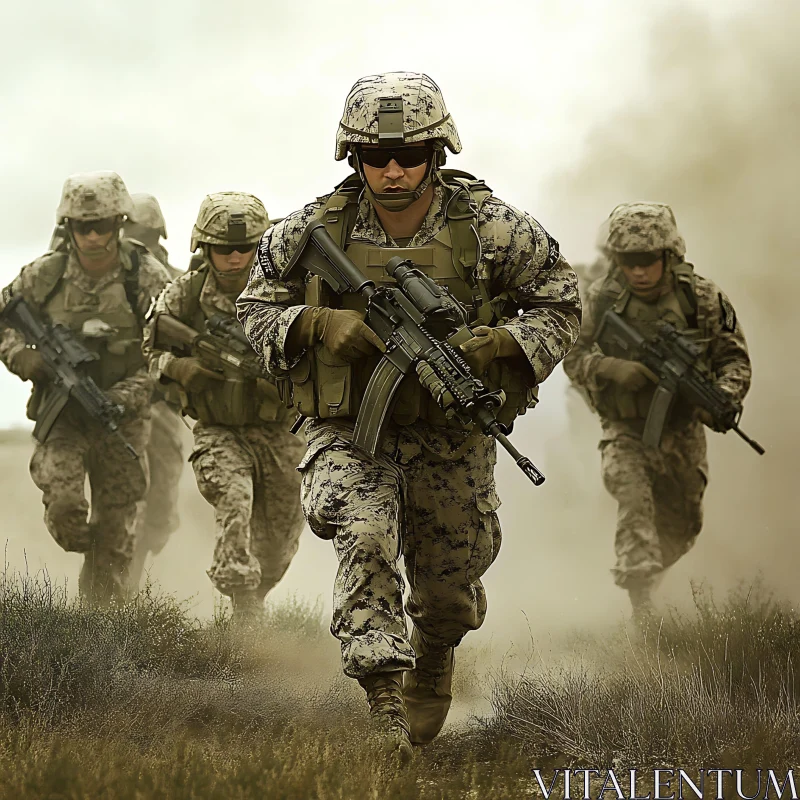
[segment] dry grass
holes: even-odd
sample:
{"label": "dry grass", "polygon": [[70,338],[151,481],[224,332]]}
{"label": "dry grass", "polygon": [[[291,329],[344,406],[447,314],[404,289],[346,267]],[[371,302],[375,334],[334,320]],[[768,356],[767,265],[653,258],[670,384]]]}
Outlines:
{"label": "dry grass", "polygon": [[795,763],[800,727],[795,667],[800,656],[800,620],[794,610],[770,601],[759,590],[732,596],[720,607],[700,591],[695,593],[696,615],[684,616],[675,613],[650,625],[645,631],[621,633],[602,642],[594,641],[591,655],[581,654],[571,664],[530,671],[522,676],[497,682],[494,690],[495,727],[516,737],[530,757],[550,762],[634,766],[660,766],[666,764],[698,764],[787,767]]}
{"label": "dry grass", "polygon": [[297,600],[270,609],[263,626],[235,629],[223,615],[206,624],[191,618],[180,604],[148,590],[124,607],[98,611],[75,605],[43,575],[35,579],[6,575],[0,582],[0,797],[29,798],[299,798],[421,798],[427,800],[518,798],[532,795],[531,767],[692,764],[789,766],[799,730],[793,676],[800,623],[792,610],[748,597],[734,597],[719,608],[698,594],[696,616],[673,616],[641,638],[583,639],[578,656],[549,667],[531,666],[518,678],[502,674],[487,682],[487,653],[461,648],[457,694],[475,698],[484,686],[493,686],[494,714],[448,730],[401,772],[385,764],[367,742],[365,704],[356,685],[340,675],[337,644],[327,632],[320,609]]}

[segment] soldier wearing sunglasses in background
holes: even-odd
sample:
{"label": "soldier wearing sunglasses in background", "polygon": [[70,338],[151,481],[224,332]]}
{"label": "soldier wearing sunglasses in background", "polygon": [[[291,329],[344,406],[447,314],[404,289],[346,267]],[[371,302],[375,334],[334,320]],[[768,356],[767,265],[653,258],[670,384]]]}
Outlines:
{"label": "soldier wearing sunglasses in background", "polygon": [[202,250],[200,264],[171,283],[157,301],[144,346],[152,375],[180,404],[184,413],[198,421],[193,428],[194,447],[190,457],[201,494],[215,509],[217,536],[212,566],[208,572],[213,585],[223,594],[231,597],[235,619],[258,618],[266,595],[280,580],[296,552],[303,521],[299,498],[300,477],[295,470],[304,450],[303,442],[289,432],[290,413],[280,400],[276,387],[265,379],[244,375],[232,365],[219,372],[199,357],[171,353],[159,342],[159,317],[166,314],[202,333],[208,320],[221,314],[241,329],[235,315],[235,301],[247,281],[257,242],[270,224],[263,204],[253,195],[237,192],[224,192],[208,195],[202,203],[192,234],[192,251]]}
{"label": "soldier wearing sunglasses in background", "polygon": [[[318,218],[356,266],[378,283],[389,280],[383,267],[392,256],[408,257],[467,306],[476,337],[461,347],[474,372],[507,394],[500,420],[509,423],[532,403],[534,388],[550,374],[578,336],[580,308],[575,275],[560,255],[558,245],[531,216],[494,197],[488,186],[464,173],[444,171],[445,147],[458,154],[462,145],[439,88],[426,74],[392,73],[360,78],[349,93],[336,138],[336,160],[348,159],[356,171],[333,192],[289,216],[263,236],[249,285],[238,300],[247,335],[272,374],[292,382],[287,398],[305,417],[309,447],[301,463],[303,509],[314,533],[332,541],[341,565],[335,581],[332,632],[340,640],[344,672],[363,685],[381,747],[405,761],[413,743],[428,743],[439,733],[450,707],[454,649],[467,632],[481,627],[487,609],[481,578],[498,554],[500,535],[494,477],[495,441],[451,424],[414,375],[405,380],[380,454],[374,459],[352,445],[353,425],[366,384],[375,368],[383,343],[363,321],[364,302],[352,294],[334,298],[317,280],[285,280],[282,276],[309,222]],[[403,603],[404,580],[397,562],[402,552],[411,593],[405,610],[414,623],[409,637]]]}
{"label": "soldier wearing sunglasses in background", "polygon": [[702,501],[708,478],[704,425],[716,430],[713,418],[705,411],[678,399],[670,412],[659,447],[647,446],[641,439],[659,376],[618,348],[602,334],[600,324],[606,311],[613,310],[644,337],[655,337],[659,321],[666,321],[703,347],[701,366],[739,409],[750,386],[751,366],[743,331],[727,296],[711,281],[697,274],[684,257],[686,248],[669,205],[641,202],[619,204],[609,216],[604,251],[610,262],[608,274],[592,284],[584,298],[584,318],[579,342],[564,361],[565,371],[600,417],[602,426],[601,469],[605,486],[619,504],[615,545],[617,561],[612,571],[616,584],[628,591],[635,621],[645,621],[651,612],[651,592],[659,576],[691,548],[702,527]]}
{"label": "soldier wearing sunglasses in background", "polygon": [[[56,222],[64,227],[66,238],[61,247],[28,264],[4,292],[4,301],[20,294],[35,313],[70,329],[99,357],[86,370],[113,403],[124,406],[125,415],[120,426],[121,436],[143,455],[148,438],[152,386],[141,351],[145,312],[170,278],[163,267],[143,246],[120,239],[124,219],[133,215],[133,203],[121,178],[114,172],[95,172],[70,176],[64,185]],[[33,480],[42,491],[46,526],[61,548],[86,555],[79,582],[80,592],[93,603],[124,598],[130,585],[128,572],[134,546],[137,503],[143,499],[148,484],[145,458],[132,459],[118,438],[108,436],[106,430],[69,401],[43,442],[36,443],[30,467]],[[45,403],[50,373],[38,351],[29,347],[17,331],[4,328],[0,342],[0,357],[12,373],[35,384],[27,415],[34,420]],[[85,496],[84,481],[88,471],[91,492],[91,515]]]}

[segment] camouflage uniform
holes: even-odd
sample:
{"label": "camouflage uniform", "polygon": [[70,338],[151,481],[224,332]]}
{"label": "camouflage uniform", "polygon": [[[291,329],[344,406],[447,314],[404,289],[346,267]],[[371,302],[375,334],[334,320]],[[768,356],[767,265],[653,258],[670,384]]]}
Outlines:
{"label": "camouflage uniform", "polygon": [[[177,508],[180,480],[184,467],[183,425],[176,407],[158,398],[151,408],[151,430],[146,452],[150,475],[149,489],[139,508],[135,552],[130,568],[131,584],[139,586],[149,552],[156,555],[162,551],[170,537],[178,528],[180,521]],[[167,251],[159,240],[167,238],[166,224],[157,198],[147,193],[133,193],[131,197],[134,207],[134,218],[125,222],[124,231],[126,238],[141,242],[168,271],[172,280],[184,273],[169,263]]]}
{"label": "camouflage uniform", "polygon": [[[667,319],[706,346],[703,362],[718,386],[740,406],[750,385],[750,363],[744,334],[727,297],[713,282],[696,274],[683,259],[685,248],[669,208],[658,204],[637,203],[620,205],[611,216],[611,253],[665,251],[665,274],[656,297],[636,301],[621,270],[613,265],[610,274],[593,283],[584,299],[584,317],[579,341],[563,362],[569,378],[583,391],[599,415],[603,431],[600,443],[602,476],[607,489],[619,505],[615,546],[617,561],[612,572],[617,585],[630,590],[647,589],[657,575],[677,561],[692,546],[702,527],[702,500],[708,477],[705,434],[692,409],[677,401],[672,410],[657,450],[642,443],[645,418],[655,387],[651,384],[636,393],[621,392],[597,374],[603,360],[608,354],[597,340],[597,328],[603,312],[612,306],[643,334],[652,334],[654,320]],[[686,301],[687,287],[697,307]],[[696,316],[696,325],[687,319]]]}
{"label": "camouflage uniform", "polygon": [[[190,456],[200,492],[215,511],[217,539],[209,577],[218,591],[233,598],[235,608],[246,603],[250,609],[260,606],[267,593],[281,580],[296,551],[303,524],[299,495],[300,478],[295,469],[304,451],[304,442],[289,432],[290,414],[279,402],[274,386],[261,379],[249,381],[240,394],[252,402],[246,408],[224,397],[224,385],[206,390],[203,394],[216,393],[215,398],[199,397],[197,393],[182,391],[180,400],[186,414],[199,419],[193,429],[194,447]],[[167,314],[200,331],[206,319],[216,313],[235,318],[235,297],[222,291],[211,263],[206,257],[198,268],[174,280],[157,300],[151,325],[155,325],[160,314]],[[177,356],[159,349],[149,336],[144,347],[153,379],[169,389],[178,389],[166,373]],[[241,207],[249,195],[221,193],[204,201],[211,214],[224,215]],[[254,197],[244,204],[248,236],[260,236],[268,223],[263,207]],[[207,230],[198,232],[199,217],[193,240],[195,247],[212,238]],[[242,385],[241,377],[232,372],[224,383]],[[254,201],[259,203],[255,210],[249,207]]]}
{"label": "camouflage uniform", "polygon": [[[353,418],[315,419],[306,424],[309,448],[301,464],[303,510],[316,535],[332,539],[340,564],[335,583],[332,630],[341,642],[344,672],[355,679],[415,668],[415,652],[407,632],[402,599],[404,580],[397,562],[402,552],[411,593],[406,610],[429,647],[455,646],[467,632],[481,626],[487,607],[481,577],[497,556],[500,538],[493,468],[495,461],[494,441],[481,434],[432,425],[422,420],[391,425],[380,456],[373,459],[351,445]],[[535,384],[544,381],[577,337],[580,308],[574,273],[559,253],[558,245],[532,217],[491,196],[483,201],[475,225],[480,244],[474,275],[495,298],[509,290],[523,313],[504,324],[524,353]],[[435,174],[443,160],[442,141],[454,152],[461,150],[455,127],[443,107],[438,87],[425,75],[394,73],[359,80],[347,101],[337,144],[337,158],[343,158],[352,143],[378,141],[378,115],[369,134],[357,133],[367,125],[350,119],[371,113],[381,95],[400,95],[404,103],[405,143],[434,139],[434,169],[420,186],[434,185],[432,204],[419,230],[404,248],[432,247],[449,235],[445,204],[450,195]],[[330,194],[294,213],[263,236],[248,286],[238,300],[239,314],[249,338],[272,375],[285,379],[298,362],[287,358],[285,344],[290,326],[306,307],[306,288],[302,280],[285,281],[280,277],[309,221],[333,211]],[[368,245],[387,250],[398,247],[381,226],[373,202],[397,211],[415,198],[374,194],[366,188],[348,236],[348,247]],[[430,125],[432,109],[441,121]]]}
{"label": "camouflage uniform", "polygon": [[[136,507],[147,489],[147,470],[143,459],[133,460],[119,442],[69,400],[44,441],[36,443],[30,467],[33,480],[42,491],[46,526],[57,543],[66,550],[87,554],[79,585],[85,596],[122,596],[127,586],[127,572],[134,546]],[[31,308],[80,332],[87,318],[103,319],[119,326],[116,338],[99,344],[86,340],[100,354],[95,379],[114,401],[125,406],[126,413],[120,428],[123,438],[142,454],[149,434],[150,400],[153,388],[139,351],[145,312],[168,279],[163,267],[142,248],[121,241],[117,265],[99,279],[89,278],[72,247],[67,252],[49,253],[27,265],[4,293],[5,297],[22,295]],[[72,210],[66,214],[89,219],[112,216],[105,209],[110,203],[104,192],[130,200],[120,178],[113,173],[92,173],[67,179],[60,209],[81,207],[86,192],[85,217]],[[27,345],[20,334],[6,327],[0,341],[0,357],[9,369]],[[126,297],[125,278],[138,262],[137,292],[133,308]],[[46,385],[36,384],[28,412],[35,419],[37,404]],[[84,481],[88,473],[91,490],[91,516],[84,492]],[[109,205],[127,214],[124,202]]]}

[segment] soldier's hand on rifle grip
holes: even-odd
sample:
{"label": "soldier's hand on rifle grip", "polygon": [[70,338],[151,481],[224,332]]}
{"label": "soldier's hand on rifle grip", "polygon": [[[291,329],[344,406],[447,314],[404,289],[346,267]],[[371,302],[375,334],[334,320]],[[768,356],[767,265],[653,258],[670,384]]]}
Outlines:
{"label": "soldier's hand on rifle grip", "polygon": [[492,361],[498,358],[507,358],[521,355],[525,355],[509,331],[501,327],[493,328],[485,326],[478,326],[472,330],[473,338],[460,345],[460,349],[465,359],[476,376],[481,376],[486,370]]}
{"label": "soldier's hand on rifle grip", "polygon": [[184,357],[170,361],[165,371],[166,376],[180,384],[188,391],[192,392],[201,391],[209,387],[214,382],[224,380],[224,375],[209,369],[203,365],[197,357]]}
{"label": "soldier's hand on rifle grip", "polygon": [[610,357],[606,357],[601,360],[597,370],[597,377],[616,383],[625,389],[632,392],[639,391],[647,385],[648,381],[658,383],[658,376],[640,362]]}
{"label": "soldier's hand on rifle grip", "polygon": [[27,347],[14,354],[10,360],[10,369],[24,381],[30,380],[36,382],[44,381],[50,376],[50,372],[42,356],[37,350]]}
{"label": "soldier's hand on rifle grip", "polygon": [[287,349],[297,352],[308,348],[321,341],[332,354],[348,362],[352,362],[385,350],[384,342],[363,322],[363,315],[354,310],[342,310],[326,308],[310,308],[303,311],[290,328]]}

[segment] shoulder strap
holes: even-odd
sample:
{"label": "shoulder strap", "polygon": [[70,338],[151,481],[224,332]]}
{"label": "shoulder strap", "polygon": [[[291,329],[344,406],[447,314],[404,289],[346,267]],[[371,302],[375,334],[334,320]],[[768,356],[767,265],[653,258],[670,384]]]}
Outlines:
{"label": "shoulder strap", "polygon": [[187,280],[189,284],[188,301],[189,318],[192,322],[191,324],[196,326],[198,321],[197,318],[200,311],[200,298],[208,273],[208,264],[204,261],[201,265],[193,269],[189,274]]}
{"label": "shoulder strap", "polygon": [[[363,189],[363,185],[357,173],[353,173],[335,188],[334,192],[324,201],[325,204],[321,212],[321,219],[327,231],[342,250],[346,247],[357,216],[359,198]],[[319,198],[320,202],[325,198]]]}
{"label": "shoulder strap", "polygon": [[450,232],[453,251],[453,264],[458,273],[469,285],[474,283],[472,275],[481,258],[480,240],[478,233],[478,215],[484,202],[492,195],[492,191],[485,182],[465,172],[454,170],[442,170],[442,179],[450,194],[446,199],[445,214]]}
{"label": "shoulder strap", "polygon": [[48,260],[40,267],[38,278],[41,282],[36,292],[40,297],[35,298],[36,302],[43,308],[59,289],[67,265],[68,253],[64,250],[60,249],[56,251],[52,251],[43,257]]}
{"label": "shoulder strap", "polygon": [[595,323],[595,328],[591,338],[596,341],[604,314],[613,307],[617,313],[622,313],[630,297],[630,291],[618,281],[615,275],[615,271],[613,267],[603,279],[600,286],[596,293],[592,311]]}
{"label": "shoulder strap", "polygon": [[673,265],[673,273],[675,277],[676,294],[682,310],[686,317],[690,328],[699,328],[698,305],[695,284],[694,268],[692,263],[681,261]]}
{"label": "shoulder strap", "polygon": [[139,317],[138,310],[139,279],[140,261],[140,251],[135,245],[129,252],[131,264],[131,268],[125,271],[124,280],[124,288],[127,300],[135,316]]}

